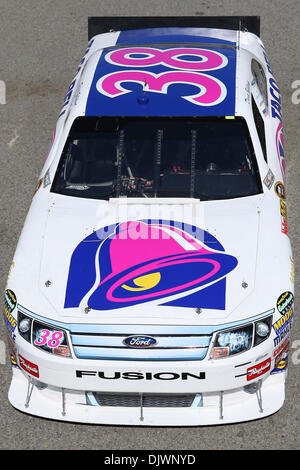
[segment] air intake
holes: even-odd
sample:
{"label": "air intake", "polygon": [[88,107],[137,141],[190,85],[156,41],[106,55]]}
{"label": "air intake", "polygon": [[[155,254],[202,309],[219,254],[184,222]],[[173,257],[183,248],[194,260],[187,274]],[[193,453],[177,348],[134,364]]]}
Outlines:
{"label": "air intake", "polygon": [[[109,407],[141,407],[141,396],[138,394],[128,394],[89,392],[87,395],[87,404],[91,405]],[[142,399],[142,406],[145,408],[153,407],[154,408],[163,407],[174,408],[191,407],[195,399],[195,394],[143,394]]]}

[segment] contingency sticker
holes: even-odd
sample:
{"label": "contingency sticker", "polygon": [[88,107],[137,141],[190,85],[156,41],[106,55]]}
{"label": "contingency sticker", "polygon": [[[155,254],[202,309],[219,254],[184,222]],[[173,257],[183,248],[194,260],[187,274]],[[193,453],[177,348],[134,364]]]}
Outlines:
{"label": "contingency sticker", "polygon": [[277,302],[277,309],[281,315],[285,315],[291,308],[293,304],[294,300],[294,296],[292,292],[288,291],[287,291],[283,293],[282,293],[278,299]]}
{"label": "contingency sticker", "polygon": [[280,202],[281,223],[281,229],[282,233],[288,235],[287,220],[287,210],[285,202],[281,199]]}
{"label": "contingency sticker", "polygon": [[285,187],[282,182],[278,181],[279,182],[276,182],[274,187],[276,194],[281,198],[279,199],[285,200],[286,198],[286,192]]}
{"label": "contingency sticker", "polygon": [[280,347],[279,347],[275,350],[273,355],[275,359],[274,362],[274,368],[271,372],[272,375],[275,374],[282,372],[286,370],[288,366],[288,357],[289,345],[289,341],[287,338]]}
{"label": "contingency sticker", "polygon": [[267,188],[270,190],[274,182],[275,178],[275,177],[272,171],[269,169],[267,174],[263,181]]}
{"label": "contingency sticker", "polygon": [[7,328],[9,335],[14,342],[15,338],[15,331],[17,323],[17,321],[14,317],[12,313],[13,312],[15,308],[17,303],[17,299],[16,296],[12,290],[8,289],[5,292],[4,300],[5,298],[3,313],[4,311],[4,316]]}

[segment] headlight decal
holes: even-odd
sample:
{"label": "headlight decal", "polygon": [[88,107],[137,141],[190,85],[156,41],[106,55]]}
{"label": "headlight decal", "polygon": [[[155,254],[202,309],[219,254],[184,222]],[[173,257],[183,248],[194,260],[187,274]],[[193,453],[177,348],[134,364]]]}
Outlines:
{"label": "headlight decal", "polygon": [[69,345],[67,331],[63,329],[60,329],[55,326],[36,320],[30,316],[18,310],[18,332],[22,338],[34,346],[48,353],[65,357],[72,357],[71,351]]}
{"label": "headlight decal", "polygon": [[34,321],[33,326],[32,342],[34,346],[45,351],[49,353],[66,357],[70,357],[70,352],[68,344],[67,335],[65,331],[56,329],[52,327],[36,321]]}
{"label": "headlight decal", "polygon": [[241,353],[251,348],[252,344],[253,330],[253,324],[230,330],[225,331],[221,331],[215,335],[214,346],[212,350],[211,358],[215,359],[229,356]]}
{"label": "headlight decal", "polygon": [[53,349],[61,344],[64,339],[64,333],[61,331],[42,329],[39,330],[35,329],[35,335],[33,335],[37,338],[36,340],[35,338],[34,345],[39,346],[46,346],[51,349]]}
{"label": "headlight decal", "polygon": [[221,330],[215,333],[213,344],[210,355],[210,359],[218,359],[242,353],[260,344],[269,338],[272,328],[272,322],[273,316],[269,315],[262,318],[258,321],[250,323],[226,330]]}

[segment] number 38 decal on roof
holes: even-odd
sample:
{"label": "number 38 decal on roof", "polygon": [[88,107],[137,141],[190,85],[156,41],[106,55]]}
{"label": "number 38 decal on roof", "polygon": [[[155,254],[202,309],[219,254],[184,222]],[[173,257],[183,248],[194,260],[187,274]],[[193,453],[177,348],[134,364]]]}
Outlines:
{"label": "number 38 decal on roof", "polygon": [[[222,80],[204,72],[209,72],[221,69],[227,66],[228,60],[224,54],[211,50],[200,48],[180,48],[160,49],[149,47],[130,47],[111,51],[105,57],[105,62],[127,68],[123,70],[118,70],[107,74],[98,79],[96,85],[97,91],[111,99],[132,92],[126,85],[130,82],[141,84],[146,92],[168,94],[170,85],[174,84],[193,85],[197,87],[199,91],[193,94],[193,91],[181,97],[195,105],[202,106],[214,106],[222,102],[227,94],[227,89]],[[155,66],[162,66],[175,70],[158,73],[142,70],[136,68],[147,68]]]}

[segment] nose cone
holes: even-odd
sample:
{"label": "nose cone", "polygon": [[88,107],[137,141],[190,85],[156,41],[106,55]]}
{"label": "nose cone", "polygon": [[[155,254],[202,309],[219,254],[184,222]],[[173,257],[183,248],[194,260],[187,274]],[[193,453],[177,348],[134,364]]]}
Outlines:
{"label": "nose cone", "polygon": [[[185,230],[181,229],[182,224],[176,223],[169,224],[156,222],[136,221],[117,225],[112,233],[101,243],[95,261],[99,264],[98,277],[88,293],[87,300],[88,306],[96,310],[105,310],[126,307],[155,300],[161,305],[171,300],[175,306],[177,298],[179,302],[186,297],[186,306],[194,307],[195,297],[195,292],[225,277],[237,264],[237,259],[221,250],[215,250],[203,242],[206,232],[198,229],[198,237],[190,230],[191,226],[184,226]],[[225,287],[223,283],[220,305],[224,305]],[[190,306],[187,297],[191,292],[193,299]],[[216,303],[214,298],[211,308],[215,308]],[[220,297],[220,285],[217,292]],[[221,246],[218,242],[213,246]]]}

